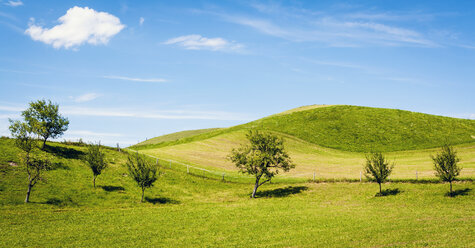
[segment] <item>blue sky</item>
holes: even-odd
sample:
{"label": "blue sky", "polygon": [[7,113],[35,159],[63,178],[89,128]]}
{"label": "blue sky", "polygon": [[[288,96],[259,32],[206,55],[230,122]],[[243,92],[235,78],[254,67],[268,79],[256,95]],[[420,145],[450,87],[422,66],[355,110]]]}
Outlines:
{"label": "blue sky", "polygon": [[394,108],[455,117],[475,119],[475,1],[469,1],[309,1],[56,1],[0,0],[0,135],[8,135],[8,118],[18,118],[29,102],[39,99],[50,99],[60,105],[60,111],[71,120],[70,128],[63,138],[96,141],[111,145],[119,142],[123,147],[155,136],[182,130],[236,125],[302,105],[319,104],[344,104]]}

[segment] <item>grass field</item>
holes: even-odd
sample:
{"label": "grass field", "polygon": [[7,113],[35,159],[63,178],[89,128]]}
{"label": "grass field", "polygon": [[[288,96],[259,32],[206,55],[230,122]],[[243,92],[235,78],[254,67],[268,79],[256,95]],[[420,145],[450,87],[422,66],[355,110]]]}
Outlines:
{"label": "grass field", "polygon": [[278,132],[323,147],[345,151],[360,152],[378,151],[385,152],[426,149],[439,147],[447,143],[454,145],[460,144],[475,143],[475,120],[453,118],[393,109],[388,109],[342,105],[322,106],[318,105],[298,108],[241,125],[225,128],[155,144],[133,146],[134,149],[152,149],[204,140],[240,130],[257,129]]}
{"label": "grass field", "polygon": [[146,140],[137,144],[138,145],[144,145],[157,144],[159,143],[173,141],[197,135],[221,129],[219,128],[210,128],[206,129],[188,130],[160,136]]}
{"label": "grass field", "polygon": [[396,164],[392,178],[397,179],[435,179],[431,158],[445,142],[453,144],[461,157],[462,177],[475,177],[475,121],[438,116],[399,110],[339,105],[311,105],[290,110],[248,123],[233,127],[206,131],[199,133],[192,131],[183,136],[179,133],[154,138],[163,141],[137,145],[130,147],[143,153],[165,159],[177,161],[218,172],[233,173],[237,171],[234,165],[226,159],[232,149],[246,142],[245,135],[249,129],[258,129],[271,132],[284,138],[286,148],[297,167],[284,176],[299,178],[313,179],[313,175],[321,179],[359,179],[366,152],[373,149],[385,152],[388,158]]}
{"label": "grass field", "polygon": [[140,191],[127,175],[124,165],[126,154],[106,149],[111,166],[97,179],[97,189],[92,188],[92,172],[78,159],[86,147],[49,143],[49,151],[55,154],[57,169],[45,173],[48,183],[40,183],[32,189],[31,204],[23,204],[26,188],[26,174],[22,166],[11,166],[7,161],[16,161],[12,140],[0,140],[2,155],[0,177],[0,247],[7,247],[144,247],[211,247],[427,247],[471,247],[475,245],[474,230],[475,208],[473,204],[475,197],[473,181],[457,182],[454,187],[458,195],[452,198],[445,196],[449,185],[440,183],[386,183],[383,187],[389,195],[382,197],[374,197],[379,188],[373,183],[305,183],[282,178],[260,188],[258,199],[249,199],[252,184],[246,180],[232,182],[190,174],[162,164],[162,175],[154,187],[146,192],[146,203],[139,203]]}
{"label": "grass field", "polygon": [[[146,190],[144,203],[140,203],[140,190],[128,175],[125,165],[127,151],[119,152],[110,148],[105,149],[109,167],[96,179],[97,189],[92,187],[92,171],[80,160],[86,148],[83,144],[49,143],[45,150],[52,158],[55,168],[45,173],[46,182],[41,182],[33,188],[29,204],[23,203],[27,186],[27,175],[17,156],[19,152],[12,139],[0,138],[0,247],[281,247],[475,247],[475,145],[473,141],[474,121],[426,115],[404,111],[346,106],[305,106],[232,128],[185,131],[155,138],[131,148],[148,155],[158,157],[161,175],[153,188]],[[296,165],[295,169],[274,178],[271,183],[260,187],[256,199],[249,199],[252,188],[252,177],[241,175],[226,158],[231,149],[246,142],[245,135],[250,128],[265,130],[284,137],[286,148]],[[386,156],[397,164],[389,182],[383,185],[384,196],[376,196],[378,185],[365,181],[359,182],[366,149],[379,142],[384,144]],[[454,143],[461,160],[461,180],[454,183],[455,197],[447,197],[448,186],[435,178],[430,155],[436,154],[438,145],[446,141]],[[375,120],[372,116],[385,116],[380,120]],[[149,157],[151,164],[157,161]],[[312,181],[315,172],[317,181]]]}
{"label": "grass field", "polygon": [[[313,178],[314,171],[317,177],[326,179],[337,178],[349,178],[356,179],[360,177],[360,172],[364,163],[365,157],[364,153],[347,152],[329,148],[325,148],[285,134],[279,134],[284,136],[286,148],[297,167],[282,176],[306,178]],[[159,157],[165,159],[171,159],[209,169],[226,172],[237,171],[236,167],[226,158],[229,154],[232,148],[237,147],[241,144],[247,142],[245,136],[247,130],[238,130],[203,140],[151,149],[147,149],[139,150],[143,153]],[[439,149],[424,149],[423,150],[391,152],[386,153],[390,161],[394,161],[396,164],[392,177],[403,179],[416,178],[416,170],[418,174],[418,178],[434,178],[433,164],[430,155],[434,155]],[[461,177],[475,177],[475,143],[455,146],[461,159],[461,165],[463,169],[461,173]]]}

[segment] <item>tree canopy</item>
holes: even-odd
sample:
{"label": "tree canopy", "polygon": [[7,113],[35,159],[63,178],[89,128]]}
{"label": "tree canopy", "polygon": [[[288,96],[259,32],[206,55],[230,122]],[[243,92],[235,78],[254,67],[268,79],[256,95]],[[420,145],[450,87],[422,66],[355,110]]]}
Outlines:
{"label": "tree canopy", "polygon": [[[229,158],[239,169],[243,173],[254,175],[256,179],[253,192],[250,198],[255,198],[258,187],[265,183],[270,181],[273,177],[279,173],[279,168],[285,172],[295,167],[286,151],[284,150],[283,139],[269,133],[265,133],[251,130],[246,136],[250,143],[248,144],[232,150]],[[262,183],[260,179],[264,179]]]}
{"label": "tree canopy", "polygon": [[390,164],[386,159],[382,153],[378,152],[374,152],[366,155],[366,162],[364,168],[365,175],[368,180],[377,182],[379,185],[379,194],[382,194],[381,184],[385,182],[391,173],[394,167],[394,164]]}
{"label": "tree canopy", "polygon": [[434,164],[434,168],[436,172],[435,174],[442,180],[450,183],[450,193],[452,196],[452,183],[460,173],[461,169],[457,164],[460,160],[456,152],[452,147],[448,145],[444,145],[441,149],[441,151],[434,156],[431,156]]}
{"label": "tree canopy", "polygon": [[130,175],[136,182],[138,186],[142,189],[142,193],[141,202],[143,202],[144,198],[144,192],[146,188],[152,187],[154,183],[157,179],[157,167],[154,165],[148,162],[146,158],[138,153],[134,155],[129,155],[126,165],[128,169]]}
{"label": "tree canopy", "polygon": [[105,159],[105,154],[102,150],[100,144],[90,144],[83,159],[88,165],[91,169],[93,173],[93,185],[95,189],[95,185],[96,177],[101,174],[103,170],[107,167],[107,163]]}
{"label": "tree canopy", "polygon": [[69,121],[67,118],[63,117],[59,114],[59,108],[58,104],[54,104],[49,100],[39,100],[34,102],[30,102],[28,110],[23,111],[21,115],[23,116],[25,121],[30,127],[38,136],[42,138],[44,146],[48,138],[56,138],[60,136],[68,129]]}

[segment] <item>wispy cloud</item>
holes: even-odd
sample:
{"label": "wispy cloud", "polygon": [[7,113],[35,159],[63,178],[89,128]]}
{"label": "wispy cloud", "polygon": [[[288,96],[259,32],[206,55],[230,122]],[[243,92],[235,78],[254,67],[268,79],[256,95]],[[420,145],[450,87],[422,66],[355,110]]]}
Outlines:
{"label": "wispy cloud", "polygon": [[93,9],[86,7],[83,8],[75,6],[75,7],[69,9],[66,14],[58,19],[59,24],[51,28],[44,28],[35,24],[32,18],[28,29],[24,32],[27,34],[34,40],[43,42],[51,45],[55,48],[76,48],[85,43],[94,45],[103,44],[107,44],[110,39],[121,31],[125,27],[116,16],[110,14],[105,12],[98,12]]}
{"label": "wispy cloud", "polygon": [[161,78],[141,78],[131,77],[117,76],[111,75],[109,76],[103,76],[103,78],[111,79],[115,79],[128,81],[141,82],[146,82],[163,83],[168,81],[168,80]]}
{"label": "wispy cloud", "polygon": [[301,25],[295,25],[279,24],[267,19],[263,19],[229,15],[224,17],[227,20],[234,23],[250,27],[262,33],[273,36],[292,41],[301,42],[319,42],[324,43],[330,46],[343,47],[361,46],[370,44],[384,46],[401,46],[406,45],[430,47],[438,46],[438,44],[426,38],[420,33],[414,30],[374,22],[352,21],[339,20],[331,17],[326,17],[308,21]]}
{"label": "wispy cloud", "polygon": [[20,117],[20,115],[18,114],[0,114],[0,119],[15,119]]}
{"label": "wispy cloud", "polygon": [[13,1],[10,0],[4,4],[8,6],[15,7],[22,6],[23,4],[23,2],[21,1]]}
{"label": "wispy cloud", "polygon": [[190,50],[200,50],[223,51],[236,51],[243,48],[243,45],[240,44],[233,41],[228,41],[225,39],[219,37],[213,38],[209,38],[201,36],[202,35],[193,34],[191,35],[181,36],[167,40],[162,44],[170,45],[175,44]]}
{"label": "wispy cloud", "polygon": [[91,101],[97,98],[102,95],[95,93],[87,93],[76,97],[72,97],[75,102],[79,103]]}
{"label": "wispy cloud", "polygon": [[96,132],[85,130],[68,130],[68,134],[71,135],[85,136],[102,137],[121,137],[125,135],[118,133],[110,133],[100,132]]}
{"label": "wispy cloud", "polygon": [[408,46],[431,47],[441,46],[437,39],[431,36],[429,31],[425,32],[417,29],[415,25],[407,25],[416,22],[429,21],[436,15],[416,12],[408,13],[395,13],[362,11],[358,8],[332,8],[316,11],[289,4],[284,6],[279,3],[272,2],[267,4],[257,3],[251,3],[250,7],[258,11],[254,15],[234,13],[214,9],[210,11],[195,11],[198,13],[214,15],[226,21],[248,27],[264,34],[295,42],[316,42],[333,47],[389,46]]}
{"label": "wispy cloud", "polygon": [[0,111],[15,112],[19,112],[25,110],[24,108],[15,106],[10,106],[0,105]]}
{"label": "wispy cloud", "polygon": [[142,26],[145,20],[143,17],[140,17],[139,22],[140,26]]}
{"label": "wispy cloud", "polygon": [[[194,110],[184,109],[163,110],[159,111],[155,110],[131,109],[117,108],[84,107],[73,106],[60,106],[60,112],[65,115],[80,116],[114,117],[144,118],[147,119],[163,119],[178,120],[183,119],[206,120],[218,120],[247,121],[254,120],[254,118],[245,114],[222,111]],[[0,105],[0,111],[11,112],[17,112],[22,111],[26,108],[20,107],[15,107],[3,105]]]}
{"label": "wispy cloud", "polygon": [[241,114],[219,111],[201,111],[179,110],[157,111],[149,110],[151,111],[137,110],[111,109],[89,108],[70,106],[64,106],[61,111],[66,115],[87,116],[110,117],[125,117],[134,118],[157,119],[165,119],[178,120],[183,119],[206,120],[224,120],[245,121],[252,120],[249,116]]}

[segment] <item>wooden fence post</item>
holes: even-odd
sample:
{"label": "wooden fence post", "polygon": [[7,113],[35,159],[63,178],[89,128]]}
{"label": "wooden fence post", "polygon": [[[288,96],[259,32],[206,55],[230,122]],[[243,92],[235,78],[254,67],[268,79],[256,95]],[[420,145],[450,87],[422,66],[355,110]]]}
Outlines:
{"label": "wooden fence post", "polygon": [[187,165],[187,174],[189,174],[189,165]]}
{"label": "wooden fence post", "polygon": [[316,177],[316,172],[314,172],[313,175],[313,180],[315,183]]}
{"label": "wooden fence post", "polygon": [[362,172],[360,170],[360,182],[362,182]]}
{"label": "wooden fence post", "polygon": [[416,169],[416,180],[418,180],[418,171]]}

